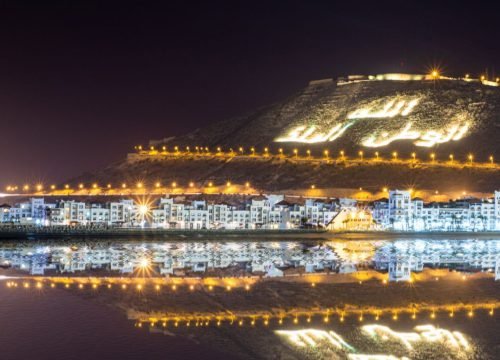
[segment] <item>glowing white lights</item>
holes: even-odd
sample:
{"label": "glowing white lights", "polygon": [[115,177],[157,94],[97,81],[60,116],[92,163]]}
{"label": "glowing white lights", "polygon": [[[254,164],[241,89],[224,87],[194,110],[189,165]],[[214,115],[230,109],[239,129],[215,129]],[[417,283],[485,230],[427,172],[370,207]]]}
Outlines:
{"label": "glowing white lights", "polygon": [[[361,328],[362,332],[383,343],[388,342],[399,342],[405,347],[407,351],[413,351],[413,345],[419,343],[440,343],[457,351],[470,350],[470,345],[461,332],[437,328],[432,325],[426,325],[416,326],[413,332],[397,332],[386,326],[375,324],[373,325],[366,325]],[[356,349],[344,341],[341,336],[332,331],[313,329],[304,329],[300,330],[278,330],[274,332],[278,335],[284,337],[286,341],[295,346],[302,349],[307,348],[314,348],[320,350],[330,346],[337,350],[344,351],[350,360],[410,360],[406,356],[399,357],[389,354],[362,354],[356,353]]]}
{"label": "glowing white lights", "polygon": [[343,119],[337,119],[327,120],[325,124],[316,124],[311,121],[305,121],[310,124],[296,126],[274,140],[278,142],[317,143],[334,141],[345,134],[348,129],[359,122],[368,123],[376,120],[387,119],[386,123],[374,122],[370,125],[373,129],[371,134],[362,134],[359,144],[367,147],[379,147],[386,146],[397,140],[413,140],[414,145],[421,147],[431,147],[439,144],[462,139],[467,133],[473,120],[464,113],[455,114],[449,121],[449,125],[436,128],[416,124],[411,118],[405,123],[390,119],[398,117],[407,118],[422,102],[424,97],[398,95],[374,100],[351,112]]}
{"label": "glowing white lights", "polygon": [[382,118],[391,118],[399,115],[402,116],[406,116],[410,114],[419,102],[420,98],[411,99],[406,99],[398,100],[398,98],[394,98],[384,102],[384,104],[381,109],[378,103],[377,104],[358,109],[348,115],[347,119],[359,119]]}
{"label": "glowing white lights", "polygon": [[352,360],[410,360],[409,358],[405,357],[397,357],[392,355],[380,354],[373,355],[361,354],[349,354],[349,359]]}
{"label": "glowing white lights", "polygon": [[415,332],[397,332],[386,326],[375,324],[371,325],[366,325],[362,327],[362,330],[374,338],[384,342],[389,341],[397,341],[401,343],[409,350],[413,349],[413,343],[422,342],[440,342],[451,347],[464,350],[467,350],[471,347],[463,335],[457,331],[451,331],[444,329],[439,329],[431,325],[422,325],[414,328]]}
{"label": "glowing white lights", "polygon": [[373,147],[380,147],[385,146],[397,140],[415,140],[414,145],[422,147],[431,147],[435,145],[451,141],[456,141],[463,138],[469,128],[469,123],[467,122],[463,124],[453,124],[446,128],[438,130],[430,130],[424,131],[412,130],[412,124],[410,121],[401,131],[390,134],[389,132],[385,131],[377,135],[372,135],[366,138],[362,142],[362,146]]}
{"label": "glowing white lights", "polygon": [[286,338],[287,341],[294,345],[298,347],[307,347],[305,346],[316,347],[319,341],[325,341],[336,348],[340,349],[344,348],[352,351],[355,349],[344,341],[339,335],[332,331],[328,331],[313,329],[305,329],[301,330],[279,330],[275,331],[275,333]]}
{"label": "glowing white lights", "polygon": [[274,142],[288,142],[311,143],[317,143],[329,141],[333,141],[340,137],[353,123],[351,122],[344,124],[338,124],[334,126],[326,132],[318,132],[316,126],[299,126],[294,128],[287,134],[285,136],[276,138]]}

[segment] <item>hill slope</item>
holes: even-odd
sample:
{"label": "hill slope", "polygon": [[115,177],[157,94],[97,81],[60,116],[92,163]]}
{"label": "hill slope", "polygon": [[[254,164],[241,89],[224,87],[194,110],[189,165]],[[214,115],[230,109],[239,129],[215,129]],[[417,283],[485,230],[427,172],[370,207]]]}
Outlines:
{"label": "hill slope", "polygon": [[[166,142],[153,142],[157,145],[202,146],[232,148],[253,146],[257,148],[306,148],[317,149],[330,148],[333,154],[342,149],[352,154],[361,149],[365,151],[398,151],[402,153],[435,151],[444,154],[453,153],[459,157],[473,152],[477,158],[499,155],[496,139],[500,138],[500,87],[491,87],[477,83],[454,80],[432,81],[361,81],[337,85],[334,81],[313,83],[297,94],[282,102],[262,109],[248,116],[218,123]],[[331,141],[321,141],[336,127],[340,129],[330,138],[337,137]],[[295,131],[295,137],[289,135]],[[409,139],[397,139],[405,136]],[[381,145],[392,139],[387,145]]]}
{"label": "hill slope", "polygon": [[[423,188],[444,191],[448,189],[490,192],[500,187],[500,174],[498,166],[476,168],[464,166],[432,166],[422,163],[400,163],[365,161],[347,163],[338,159],[341,150],[352,159],[362,150],[365,159],[374,157],[375,152],[387,159],[396,151],[400,159],[408,159],[414,151],[417,157],[429,161],[430,154],[435,154],[435,160],[444,164],[452,153],[455,161],[469,162],[468,155],[472,153],[474,162],[488,163],[491,156],[500,160],[498,140],[500,136],[500,87],[486,86],[477,81],[439,80],[399,81],[353,81],[345,83],[330,81],[313,82],[300,92],[281,102],[261,109],[250,115],[214,124],[181,137],[150,142],[156,149],[165,146],[171,155],[175,145],[180,148],[179,156],[153,156],[144,151],[106,169],[74,179],[74,183],[92,181],[105,182],[160,181],[165,184],[175,181],[182,186],[193,180],[201,185],[210,182],[222,184],[229,180],[236,183],[249,181],[259,189],[276,191],[286,189],[305,189],[313,185],[324,188],[369,188],[417,186]],[[252,146],[258,154],[267,146],[271,155],[276,155],[281,148],[288,159],[278,156],[256,157],[219,157],[214,154],[219,145],[226,154],[231,148],[237,153],[243,147],[243,154],[249,154]],[[292,149],[296,149],[299,157],[305,158],[307,149],[319,159],[326,149],[332,161],[304,162],[294,160]],[[209,147],[211,155],[199,156],[192,155],[197,146]],[[184,151],[187,145],[191,152]]]}

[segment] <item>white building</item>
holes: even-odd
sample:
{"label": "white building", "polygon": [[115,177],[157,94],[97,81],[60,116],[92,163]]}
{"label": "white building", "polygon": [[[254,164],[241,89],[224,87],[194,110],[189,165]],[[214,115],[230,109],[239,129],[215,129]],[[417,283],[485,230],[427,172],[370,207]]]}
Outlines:
{"label": "white building", "polygon": [[389,199],[381,199],[374,202],[373,207],[373,219],[384,229],[389,229],[401,231],[491,231],[500,230],[500,192],[496,191],[493,198],[487,199],[478,199],[468,198],[447,202],[435,202],[426,204],[419,198],[411,199],[410,192],[406,191],[395,190],[389,192]]}

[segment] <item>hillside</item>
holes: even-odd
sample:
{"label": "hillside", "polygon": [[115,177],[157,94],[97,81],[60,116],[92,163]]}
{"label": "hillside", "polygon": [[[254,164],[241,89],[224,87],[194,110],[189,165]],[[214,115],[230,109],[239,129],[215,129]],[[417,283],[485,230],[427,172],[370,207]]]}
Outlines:
{"label": "hillside", "polygon": [[[361,149],[366,151],[385,150],[404,152],[432,150],[441,153],[454,153],[457,157],[473,152],[477,157],[500,156],[495,139],[500,138],[500,87],[486,86],[478,82],[469,82],[458,80],[424,80],[420,81],[363,81],[338,84],[333,81],[312,82],[304,90],[284,101],[262,109],[248,116],[221,122],[165,142],[154,140],[153,145],[181,146],[238,147],[301,148],[322,149],[327,147],[334,153],[342,149],[353,154]],[[333,140],[322,141],[336,126],[340,128],[331,138],[340,135]],[[290,133],[296,131],[294,141]],[[395,139],[386,145],[381,145],[391,139]],[[313,132],[304,137],[313,128]],[[404,136],[408,139],[396,139]]]}
{"label": "hillside", "polygon": [[[495,160],[500,158],[498,140],[500,136],[500,87],[466,79],[417,80],[413,81],[371,80],[361,78],[354,81],[338,82],[327,80],[312,82],[302,91],[279,103],[260,109],[251,115],[220,122],[177,138],[151,141],[147,150],[132,154],[125,160],[100,171],[73,179],[73,183],[95,181],[102,183],[134,182],[138,181],[170,183],[175,181],[180,187],[194,181],[199,187],[210,183],[225,184],[228,180],[238,185],[249,181],[256,189],[274,191],[293,189],[308,189],[313,185],[318,188],[362,188],[377,191],[382,187],[403,187],[414,186],[435,191],[462,190],[488,192],[500,188],[500,172]],[[324,150],[328,151],[329,161],[324,161]],[[373,161],[378,154],[386,161]],[[419,161],[410,161],[413,152]],[[319,161],[300,161],[309,158]],[[257,156],[252,156],[251,147]],[[338,155],[343,150],[345,157]]]}

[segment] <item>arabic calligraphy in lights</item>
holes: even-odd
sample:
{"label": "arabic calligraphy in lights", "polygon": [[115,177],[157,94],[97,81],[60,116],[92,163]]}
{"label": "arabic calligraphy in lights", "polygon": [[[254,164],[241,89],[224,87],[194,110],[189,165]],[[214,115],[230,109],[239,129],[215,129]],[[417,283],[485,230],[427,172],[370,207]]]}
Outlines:
{"label": "arabic calligraphy in lights", "polygon": [[326,131],[318,131],[317,125],[300,125],[290,130],[286,135],[276,138],[274,142],[287,142],[310,143],[330,142],[335,140],[344,134],[344,132],[358,120],[364,119],[391,118],[397,116],[408,116],[419,102],[421,98],[407,99],[400,100],[398,97],[387,100],[380,109],[380,101],[377,101],[377,104],[355,110],[346,117],[348,121],[341,123],[335,125]]}
{"label": "arabic calligraphy in lights", "polygon": [[274,142],[289,142],[312,143],[316,143],[329,141],[333,141],[340,137],[353,123],[353,122],[342,124],[338,124],[333,127],[327,132],[316,132],[317,128],[315,125],[307,126],[299,126],[294,128],[287,134],[285,136],[276,138]]}
{"label": "arabic calligraphy in lights", "polygon": [[469,123],[459,124],[453,124],[448,127],[438,131],[436,130],[428,130],[424,132],[416,130],[412,130],[412,123],[409,121],[401,131],[391,134],[385,131],[378,135],[372,135],[366,138],[362,141],[362,145],[368,147],[380,147],[385,146],[397,140],[415,140],[414,145],[421,147],[431,147],[437,144],[443,143],[451,141],[456,141],[462,139],[469,129]]}
{"label": "arabic calligraphy in lights", "polygon": [[356,119],[379,118],[391,118],[399,115],[406,116],[410,114],[419,102],[420,98],[409,100],[400,100],[394,99],[390,100],[384,105],[382,109],[378,110],[374,110],[375,106],[371,106],[363,108],[356,110],[348,115],[348,119]]}
{"label": "arabic calligraphy in lights", "polygon": [[372,325],[366,325],[362,327],[362,330],[373,338],[383,341],[399,341],[409,350],[413,349],[413,343],[422,342],[441,342],[453,348],[467,350],[471,347],[463,335],[463,334],[457,331],[450,332],[449,330],[436,328],[432,325],[425,325],[417,326],[413,329],[417,332],[397,332],[386,326],[376,324]]}
{"label": "arabic calligraphy in lights", "polygon": [[279,330],[275,331],[275,333],[286,338],[287,341],[298,347],[306,347],[308,346],[313,347],[317,347],[317,342],[324,341],[339,349],[345,348],[353,352],[354,348],[344,341],[339,335],[332,331],[328,331],[313,329],[304,329],[302,330]]}

